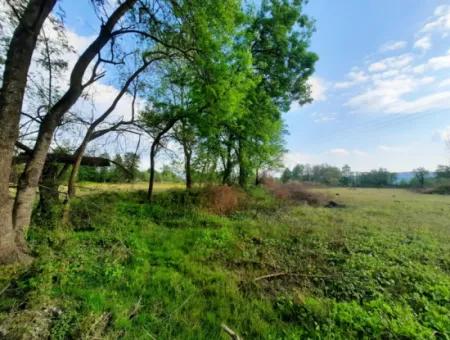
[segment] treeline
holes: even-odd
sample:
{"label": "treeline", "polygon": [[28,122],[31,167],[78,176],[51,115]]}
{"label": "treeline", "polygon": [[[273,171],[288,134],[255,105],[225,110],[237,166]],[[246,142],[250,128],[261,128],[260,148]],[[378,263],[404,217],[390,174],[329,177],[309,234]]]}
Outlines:
{"label": "treeline", "polygon": [[325,164],[317,165],[303,165],[299,164],[291,169],[287,168],[282,172],[281,179],[282,182],[295,181],[300,181],[316,183],[331,186],[343,186],[366,187],[385,187],[394,186],[396,182],[396,174],[381,168],[364,173],[352,172],[350,166],[346,165],[341,168]]}
{"label": "treeline", "polygon": [[[288,111],[292,103],[304,104],[312,101],[309,80],[318,56],[309,50],[311,36],[314,30],[314,22],[302,12],[305,0],[266,0],[249,7],[241,0],[149,0],[93,1],[85,10],[93,10],[98,20],[98,31],[84,51],[74,51],[68,41],[62,11],[56,10],[58,0],[10,0],[2,16],[2,43],[0,47],[1,80],[0,107],[0,263],[28,261],[29,253],[26,238],[38,192],[40,208],[60,204],[58,186],[66,182],[68,188],[65,211],[69,211],[70,202],[76,193],[76,181],[103,173],[108,180],[130,180],[138,175],[133,157],[115,161],[104,158],[86,156],[87,150],[96,149],[96,153],[109,152],[112,143],[136,144],[135,150],[142,149],[150,154],[148,200],[151,201],[158,159],[161,151],[180,148],[186,186],[189,190],[196,179],[246,186],[266,170],[279,166],[284,149],[282,113]],[[117,91],[101,113],[95,107],[96,89],[102,79],[108,79]],[[127,98],[130,104],[129,111],[117,110],[117,104]],[[86,166],[109,165],[110,169],[86,170]],[[70,152],[57,154],[56,150],[61,144]],[[13,169],[20,169],[18,176],[12,176]],[[17,181],[11,184],[9,179],[18,177]]]}
{"label": "treeline", "polygon": [[291,181],[295,181],[308,182],[332,186],[369,187],[397,187],[429,189],[434,192],[446,193],[450,193],[450,166],[440,165],[433,173],[424,168],[418,168],[413,170],[409,179],[400,179],[397,173],[394,173],[382,168],[372,170],[368,172],[355,172],[351,170],[350,166],[346,165],[341,168],[325,164],[317,165],[307,165],[298,164],[291,169],[285,168],[281,175],[280,180],[284,183]]}

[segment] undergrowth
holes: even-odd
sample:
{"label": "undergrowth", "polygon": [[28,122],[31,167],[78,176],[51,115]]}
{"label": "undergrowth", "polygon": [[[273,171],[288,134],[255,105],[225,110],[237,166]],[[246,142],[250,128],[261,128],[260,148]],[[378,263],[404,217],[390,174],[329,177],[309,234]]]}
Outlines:
{"label": "undergrowth", "polygon": [[58,226],[52,229],[35,225],[29,232],[29,242],[37,259],[30,268],[6,267],[0,269],[0,334],[12,339],[31,333],[38,338],[67,339],[119,338],[130,339],[228,339],[221,326],[225,324],[245,339],[352,338],[450,338],[450,198],[441,196],[421,195],[399,190],[345,190],[329,193],[347,205],[345,209],[330,209],[305,205],[287,205],[260,189],[253,189],[245,195],[244,205],[220,215],[214,214],[205,203],[202,191],[198,190],[190,194],[182,191],[159,192],[152,204],[146,203],[144,192],[106,193],[81,197],[73,202],[69,226]]}

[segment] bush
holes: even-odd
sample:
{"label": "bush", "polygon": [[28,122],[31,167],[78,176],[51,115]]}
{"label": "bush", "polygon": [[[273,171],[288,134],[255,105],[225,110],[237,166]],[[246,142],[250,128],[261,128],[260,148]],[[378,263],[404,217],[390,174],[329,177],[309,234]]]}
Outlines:
{"label": "bush", "polygon": [[317,192],[313,192],[310,187],[307,186],[298,182],[278,183],[273,180],[266,180],[264,184],[274,196],[278,198],[278,199],[294,201],[295,202],[303,202],[315,206],[321,206],[327,204],[329,201],[325,195]]}
{"label": "bush", "polygon": [[209,211],[216,214],[223,215],[227,215],[237,210],[244,195],[242,191],[236,188],[224,185],[225,186],[209,186],[204,189],[203,198],[203,206]]}

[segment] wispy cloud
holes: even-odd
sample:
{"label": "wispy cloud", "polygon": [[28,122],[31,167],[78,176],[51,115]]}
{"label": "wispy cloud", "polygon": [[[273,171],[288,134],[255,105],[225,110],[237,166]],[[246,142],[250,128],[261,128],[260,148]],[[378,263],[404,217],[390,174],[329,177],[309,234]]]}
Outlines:
{"label": "wispy cloud", "polygon": [[329,152],[327,153],[337,156],[346,156],[350,155],[350,153],[347,149],[341,148],[336,148],[329,150]]}
{"label": "wispy cloud", "polygon": [[436,8],[432,17],[425,23],[423,27],[419,33],[434,33],[439,32],[445,34],[450,31],[450,5],[441,5]]}
{"label": "wispy cloud", "polygon": [[381,46],[379,50],[382,52],[394,51],[402,49],[406,47],[407,46],[407,42],[405,41],[389,41]]}
{"label": "wispy cloud", "polygon": [[402,55],[386,58],[379,61],[373,63],[369,65],[368,70],[373,73],[385,71],[389,69],[399,69],[408,66],[413,60],[413,58],[411,54],[402,54]]}
{"label": "wispy cloud", "polygon": [[379,150],[385,152],[402,152],[406,150],[402,147],[396,146],[384,145],[380,145],[376,148]]}
{"label": "wispy cloud", "polygon": [[430,36],[425,36],[415,41],[414,46],[414,47],[423,51],[426,51],[430,49],[432,45]]}
{"label": "wispy cloud", "polygon": [[315,123],[325,123],[333,121],[337,120],[336,119],[337,114],[332,112],[333,113],[314,112],[312,115],[313,119]]}
{"label": "wispy cloud", "polygon": [[366,82],[369,78],[366,73],[356,68],[355,69],[348,73],[346,81],[340,82],[335,83],[334,87],[338,89],[344,89],[349,88],[362,83]]}

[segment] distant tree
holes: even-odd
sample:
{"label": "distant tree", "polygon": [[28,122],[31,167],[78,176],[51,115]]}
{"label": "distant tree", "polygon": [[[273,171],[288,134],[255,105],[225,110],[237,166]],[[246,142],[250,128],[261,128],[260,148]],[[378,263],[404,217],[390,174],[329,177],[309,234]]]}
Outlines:
{"label": "distant tree", "polygon": [[140,160],[139,156],[135,153],[131,152],[128,152],[124,154],[123,161],[123,165],[126,170],[127,170],[124,175],[127,182],[131,182],[136,180],[138,176],[139,170],[139,160]]}
{"label": "distant tree", "polygon": [[352,176],[351,169],[349,165],[344,165],[341,170],[342,178],[341,176],[340,183],[344,186],[348,186],[351,184],[352,180]]}
{"label": "distant tree", "polygon": [[440,165],[439,165],[436,171],[436,177],[438,180],[441,179],[450,179],[450,166]]}
{"label": "distant tree", "polygon": [[426,178],[429,173],[425,168],[421,167],[413,170],[414,174],[414,177],[419,187],[424,187],[425,185]]}
{"label": "distant tree", "polygon": [[359,185],[363,187],[388,187],[394,185],[396,178],[396,174],[388,172],[386,169],[380,168],[380,169],[371,171],[367,173],[363,173],[359,175]]}
{"label": "distant tree", "polygon": [[175,172],[172,168],[172,167],[166,164],[167,165],[163,165],[163,167],[161,171],[160,172],[156,172],[155,177],[155,181],[158,182],[181,182],[182,180]]}
{"label": "distant tree", "polygon": [[281,177],[281,181],[284,183],[286,183],[292,179],[292,174],[289,168],[286,168],[283,172]]}
{"label": "distant tree", "polygon": [[312,181],[314,182],[321,183],[327,185],[338,185],[341,177],[341,172],[339,168],[325,164],[321,164],[323,165],[316,165],[312,167]]}
{"label": "distant tree", "polygon": [[291,175],[293,180],[300,181],[303,179],[304,171],[305,168],[304,165],[298,164],[292,169],[292,175]]}

